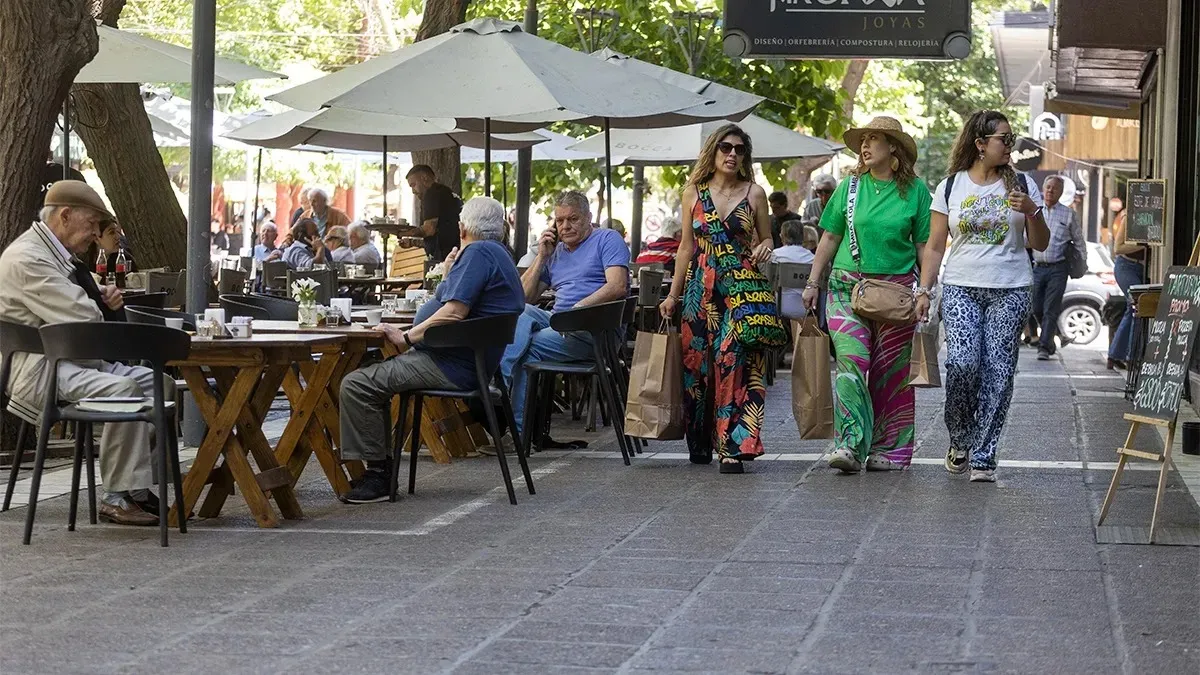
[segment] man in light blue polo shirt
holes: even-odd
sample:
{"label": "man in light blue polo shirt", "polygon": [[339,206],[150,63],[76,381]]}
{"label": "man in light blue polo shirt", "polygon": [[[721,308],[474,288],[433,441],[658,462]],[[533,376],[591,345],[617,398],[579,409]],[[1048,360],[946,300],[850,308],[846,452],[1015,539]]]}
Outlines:
{"label": "man in light blue polo shirt", "polygon": [[[536,258],[521,278],[527,303],[535,303],[547,287],[556,291],[553,311],[557,312],[625,299],[628,294],[630,251],[622,236],[614,230],[593,228],[588,198],[578,191],[566,191],[555,198],[554,227],[544,232],[539,240]],[[522,431],[527,379],[523,364],[529,361],[591,361],[594,353],[590,335],[582,333],[562,334],[550,328],[550,313],[531,304],[527,304],[517,326],[513,343],[506,349],[501,364],[501,372],[510,386],[516,425]]]}

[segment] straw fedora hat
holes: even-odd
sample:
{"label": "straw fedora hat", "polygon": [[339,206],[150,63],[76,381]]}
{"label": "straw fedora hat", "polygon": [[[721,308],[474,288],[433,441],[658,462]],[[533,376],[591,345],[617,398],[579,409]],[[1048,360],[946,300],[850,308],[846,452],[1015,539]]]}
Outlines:
{"label": "straw fedora hat", "polygon": [[917,145],[913,137],[903,131],[901,123],[894,118],[886,116],[877,116],[865,125],[847,130],[843,135],[843,140],[847,148],[856,154],[860,152],[863,136],[867,133],[873,131],[882,133],[894,141],[908,153],[910,159],[915,161],[917,157]]}

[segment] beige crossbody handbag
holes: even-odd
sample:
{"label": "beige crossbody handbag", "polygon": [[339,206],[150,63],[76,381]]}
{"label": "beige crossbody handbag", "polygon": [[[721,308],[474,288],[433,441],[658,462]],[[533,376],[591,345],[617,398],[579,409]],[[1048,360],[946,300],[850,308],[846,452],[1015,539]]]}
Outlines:
{"label": "beige crossbody handbag", "polygon": [[[852,291],[851,308],[856,314],[865,319],[895,325],[914,324],[917,320],[913,290],[910,286],[876,279],[864,278],[857,282]],[[859,176],[852,176],[848,191],[846,217],[850,241],[850,249],[852,257],[861,275],[861,254],[854,224],[855,208]]]}

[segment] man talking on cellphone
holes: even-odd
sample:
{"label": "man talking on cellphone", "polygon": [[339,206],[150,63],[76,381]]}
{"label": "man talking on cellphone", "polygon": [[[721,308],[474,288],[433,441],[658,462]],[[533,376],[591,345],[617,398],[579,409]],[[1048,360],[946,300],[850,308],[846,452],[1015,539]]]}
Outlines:
{"label": "man talking on cellphone", "polygon": [[[628,294],[630,251],[622,236],[614,230],[594,228],[588,197],[577,191],[567,191],[558,195],[554,203],[554,226],[540,235],[535,260],[521,277],[527,305],[517,325],[513,343],[506,348],[501,364],[501,372],[511,389],[514,415],[518,430],[522,431],[527,377],[522,364],[531,361],[592,361],[594,352],[591,336],[585,333],[562,334],[549,327],[552,313],[626,299]],[[551,313],[534,305],[548,288],[556,293]]]}

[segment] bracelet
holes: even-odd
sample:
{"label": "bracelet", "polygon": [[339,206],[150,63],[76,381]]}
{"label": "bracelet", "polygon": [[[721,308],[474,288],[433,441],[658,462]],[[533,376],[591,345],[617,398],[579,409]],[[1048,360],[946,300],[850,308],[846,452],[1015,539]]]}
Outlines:
{"label": "bracelet", "polygon": [[805,287],[806,289],[811,288],[817,290],[821,290],[821,286],[817,283],[810,280],[810,281],[806,282]]}
{"label": "bracelet", "polygon": [[918,286],[914,291],[914,297],[920,296],[924,296],[932,301],[933,293],[932,289],[922,286]]}
{"label": "bracelet", "polygon": [[414,347],[414,345],[410,339],[407,330],[402,335],[404,341],[409,348]]}

